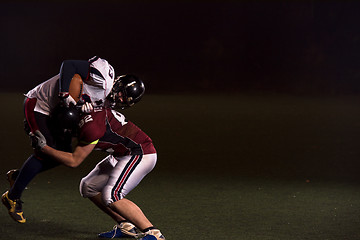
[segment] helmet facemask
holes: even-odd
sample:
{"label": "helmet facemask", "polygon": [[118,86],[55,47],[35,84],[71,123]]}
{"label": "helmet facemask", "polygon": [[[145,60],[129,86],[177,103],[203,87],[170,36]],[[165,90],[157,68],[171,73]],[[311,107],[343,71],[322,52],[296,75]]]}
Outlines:
{"label": "helmet facemask", "polygon": [[133,75],[123,75],[118,77],[114,80],[114,84],[112,90],[108,97],[111,103],[110,104],[112,108],[118,107],[121,109],[125,109],[130,107],[140,100],[144,93],[145,89],[143,82]]}

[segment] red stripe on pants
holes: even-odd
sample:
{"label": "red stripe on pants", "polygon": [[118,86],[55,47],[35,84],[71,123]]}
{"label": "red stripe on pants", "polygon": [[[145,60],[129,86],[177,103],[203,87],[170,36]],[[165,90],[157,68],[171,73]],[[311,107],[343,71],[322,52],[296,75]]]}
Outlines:
{"label": "red stripe on pants", "polygon": [[124,184],[125,180],[127,177],[129,173],[137,161],[139,157],[139,155],[136,155],[132,162],[131,163],[128,169],[127,169],[116,189],[114,192],[114,194],[116,201],[121,200],[118,197],[118,192],[122,185]]}

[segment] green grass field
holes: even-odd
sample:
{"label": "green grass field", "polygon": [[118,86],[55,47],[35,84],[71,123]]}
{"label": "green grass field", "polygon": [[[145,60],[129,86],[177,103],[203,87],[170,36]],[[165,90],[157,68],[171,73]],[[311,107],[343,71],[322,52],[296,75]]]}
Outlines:
{"label": "green grass field", "polygon": [[[138,125],[153,138],[159,154],[158,165],[128,197],[139,205],[155,225],[159,227],[167,238],[175,240],[186,239],[287,240],[291,239],[348,240],[360,239],[360,226],[359,156],[360,116],[359,97],[317,97],[226,95],[148,95],[135,107],[124,112],[127,117]],[[8,215],[4,207],[0,207],[0,239],[52,240],[59,239],[96,239],[97,233],[111,229],[115,223],[78,193],[78,181],[105,155],[95,152],[79,168],[71,169],[62,166],[39,175],[31,183],[22,198],[24,211],[28,220],[27,224],[16,224]],[[7,115],[1,119],[0,129],[2,142],[0,146],[2,157],[0,161],[0,190],[5,191],[8,187],[5,177],[6,170],[19,167],[32,151],[22,128],[22,94],[1,93],[0,101],[12,103],[3,107],[3,113]]]}

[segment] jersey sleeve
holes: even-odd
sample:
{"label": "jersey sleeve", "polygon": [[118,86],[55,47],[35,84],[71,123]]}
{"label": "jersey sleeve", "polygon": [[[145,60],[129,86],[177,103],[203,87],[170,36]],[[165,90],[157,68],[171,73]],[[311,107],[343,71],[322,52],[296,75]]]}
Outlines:
{"label": "jersey sleeve", "polygon": [[96,56],[90,59],[89,60],[90,66],[89,73],[88,84],[103,89],[109,88],[109,86],[111,90],[113,84],[114,78],[114,70],[112,66],[104,59],[100,58]]}
{"label": "jersey sleeve", "polygon": [[89,77],[90,63],[89,61],[79,60],[64,60],[62,64],[60,69],[59,88],[59,95],[63,95],[69,92],[69,89],[70,83],[72,79],[75,74],[79,74],[84,81]]}
{"label": "jersey sleeve", "polygon": [[90,65],[89,76],[83,83],[83,87],[82,89],[83,97],[85,96],[89,98],[88,102],[92,102],[94,106],[103,106],[106,98],[108,96],[112,89],[114,81],[114,70],[112,66],[105,60],[98,57],[94,57],[89,60]]}

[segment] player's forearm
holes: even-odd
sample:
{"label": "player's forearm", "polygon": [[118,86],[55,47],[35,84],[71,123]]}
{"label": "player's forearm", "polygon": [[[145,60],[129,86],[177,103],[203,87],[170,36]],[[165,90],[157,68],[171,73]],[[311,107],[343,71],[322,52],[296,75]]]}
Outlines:
{"label": "player's forearm", "polygon": [[73,153],[65,152],[57,150],[46,145],[47,146],[43,147],[41,151],[47,155],[51,157],[62,164],[66,166],[74,168],[78,166],[79,166],[82,161],[81,159],[75,157]]}

